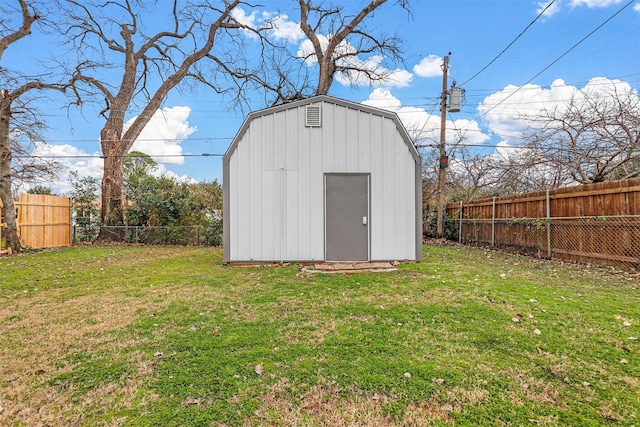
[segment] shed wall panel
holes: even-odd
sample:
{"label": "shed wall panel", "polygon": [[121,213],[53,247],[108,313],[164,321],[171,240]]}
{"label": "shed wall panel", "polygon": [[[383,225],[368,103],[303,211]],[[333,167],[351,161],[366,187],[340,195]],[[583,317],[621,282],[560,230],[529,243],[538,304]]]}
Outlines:
{"label": "shed wall panel", "polygon": [[324,173],[367,173],[371,175],[370,251],[372,260],[416,259],[416,241],[415,160],[392,119],[356,109],[325,102],[322,105],[322,127],[305,127],[305,107],[301,106],[255,117],[248,125],[228,162],[228,207],[231,214],[229,218],[229,261],[275,261],[324,260]]}
{"label": "shed wall panel", "polygon": [[415,182],[414,169],[408,166],[413,165],[413,160],[408,150],[397,149],[405,146],[392,121],[384,120],[377,125],[370,127],[375,130],[372,134],[376,144],[379,162],[377,167],[373,169],[372,178],[372,188],[377,188],[372,193],[372,235],[377,236],[372,241],[372,259],[413,259],[415,255]]}

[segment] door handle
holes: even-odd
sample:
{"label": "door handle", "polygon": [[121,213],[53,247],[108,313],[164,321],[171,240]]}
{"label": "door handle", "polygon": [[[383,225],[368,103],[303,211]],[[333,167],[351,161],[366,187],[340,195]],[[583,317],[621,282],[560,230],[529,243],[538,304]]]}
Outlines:
{"label": "door handle", "polygon": [[367,225],[368,221],[367,216],[363,216],[362,220],[362,224],[365,225]]}

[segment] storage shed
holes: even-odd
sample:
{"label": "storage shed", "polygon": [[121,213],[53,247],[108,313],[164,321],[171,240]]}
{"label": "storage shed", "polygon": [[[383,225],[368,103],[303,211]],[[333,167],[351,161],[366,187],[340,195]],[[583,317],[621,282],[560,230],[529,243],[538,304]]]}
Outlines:
{"label": "storage shed", "polygon": [[224,262],[363,261],[422,260],[422,238],[421,159],[408,134],[395,113],[327,96],[318,96],[261,110],[249,114],[223,157]]}

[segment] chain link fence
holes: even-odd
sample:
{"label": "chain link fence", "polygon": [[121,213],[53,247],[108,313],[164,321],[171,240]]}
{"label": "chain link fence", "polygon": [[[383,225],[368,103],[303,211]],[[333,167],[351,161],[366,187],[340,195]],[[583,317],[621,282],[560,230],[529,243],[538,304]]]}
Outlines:
{"label": "chain link fence", "polygon": [[[100,233],[105,233],[110,236],[111,240],[129,243],[156,245],[208,246],[218,246],[222,245],[222,223],[211,226],[105,226],[98,228]],[[75,229],[81,236],[86,237],[87,229]],[[88,232],[95,239],[98,235],[98,233]]]}
{"label": "chain link fence", "polygon": [[584,263],[616,266],[635,271],[640,270],[640,216],[590,216],[586,217],[554,218],[470,219],[450,219],[457,227],[457,240],[461,243],[494,247],[544,258],[566,260]]}
{"label": "chain link fence", "polygon": [[83,217],[80,219],[76,218],[75,224],[72,231],[73,242],[92,242],[96,239],[98,235],[100,230],[100,226],[90,221],[85,221]]}

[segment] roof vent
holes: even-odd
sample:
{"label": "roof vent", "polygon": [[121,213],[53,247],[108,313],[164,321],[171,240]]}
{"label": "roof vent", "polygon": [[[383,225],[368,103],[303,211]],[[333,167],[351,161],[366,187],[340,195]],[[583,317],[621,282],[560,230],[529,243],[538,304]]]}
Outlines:
{"label": "roof vent", "polygon": [[305,127],[321,127],[321,109],[319,105],[307,105],[306,108],[306,114]]}

